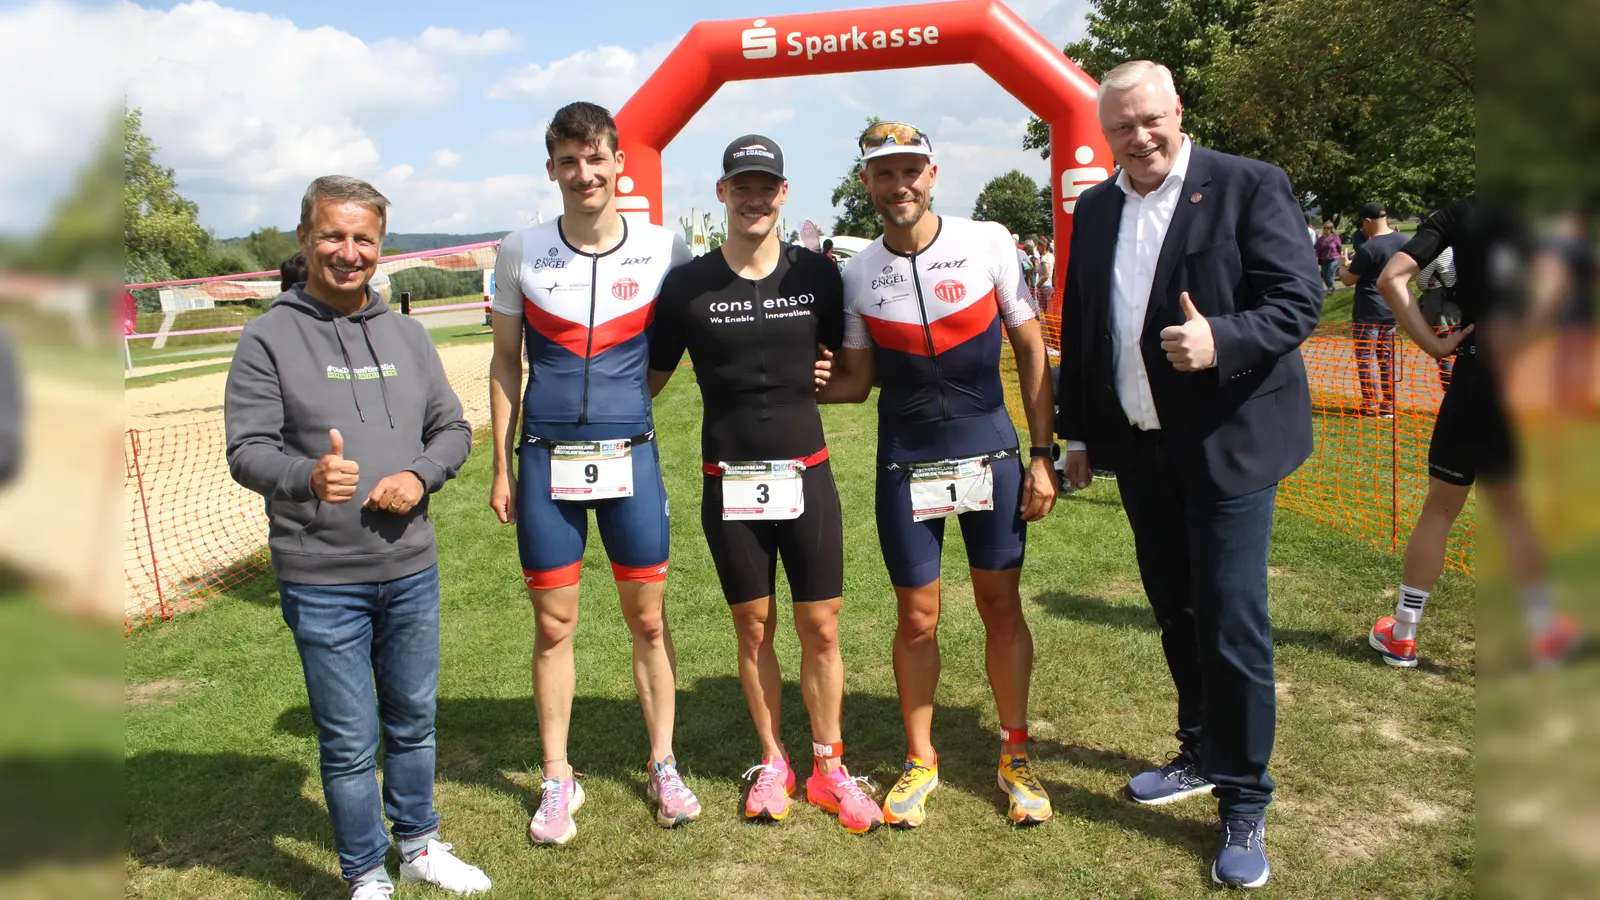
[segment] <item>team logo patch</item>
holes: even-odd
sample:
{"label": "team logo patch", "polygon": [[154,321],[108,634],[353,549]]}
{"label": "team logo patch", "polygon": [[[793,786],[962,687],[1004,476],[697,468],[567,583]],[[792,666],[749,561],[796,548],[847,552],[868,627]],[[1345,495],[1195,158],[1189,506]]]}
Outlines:
{"label": "team logo patch", "polygon": [[935,295],[941,300],[948,303],[957,303],[964,299],[966,292],[966,287],[960,280],[948,279],[938,282],[934,289]]}
{"label": "team logo patch", "polygon": [[547,254],[551,258],[556,258],[559,254],[558,248],[554,247],[550,247]]}
{"label": "team logo patch", "polygon": [[630,277],[616,280],[611,287],[611,292],[615,298],[625,301],[634,299],[639,292],[639,283]]}

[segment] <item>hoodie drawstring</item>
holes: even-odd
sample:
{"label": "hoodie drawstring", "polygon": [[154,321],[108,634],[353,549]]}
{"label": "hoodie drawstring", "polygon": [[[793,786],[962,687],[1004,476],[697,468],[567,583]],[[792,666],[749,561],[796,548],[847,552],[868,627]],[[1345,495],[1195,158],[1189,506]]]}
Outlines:
{"label": "hoodie drawstring", "polygon": [[363,318],[359,320],[367,347],[379,374],[380,390],[391,430],[395,427],[387,396],[386,381],[381,360],[377,356],[375,348],[370,338],[370,334],[367,323],[367,319]]}
{"label": "hoodie drawstring", "polygon": [[330,323],[333,325],[345,364],[352,396],[361,422],[365,422],[364,412],[361,407],[355,384],[356,377],[353,364],[337,324],[337,319],[329,319]]}

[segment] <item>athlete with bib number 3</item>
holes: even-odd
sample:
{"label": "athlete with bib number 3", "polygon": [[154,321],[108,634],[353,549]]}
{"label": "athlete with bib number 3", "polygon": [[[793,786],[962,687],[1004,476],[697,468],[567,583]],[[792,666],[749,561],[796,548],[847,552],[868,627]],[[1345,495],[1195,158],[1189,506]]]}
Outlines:
{"label": "athlete with bib number 3", "polygon": [[[536,616],[533,680],[543,760],[543,799],[529,827],[534,843],[563,845],[577,833],[573,816],[585,800],[567,758],[567,738],[576,679],[573,646],[579,602],[579,576],[591,508],[605,546],[633,642],[633,672],[650,742],[648,793],[659,824],[669,827],[698,818],[701,805],[679,776],[671,747],[675,708],[675,661],[664,609],[664,582],[668,565],[669,523],[646,386],[648,327],[665,273],[690,258],[684,240],[658,225],[628,222],[615,208],[614,191],[624,163],[611,115],[592,103],[573,103],[558,111],[546,130],[549,178],[560,186],[564,212],[554,223],[512,232],[501,242],[497,260],[490,390],[495,465],[490,504],[502,522],[516,522],[523,575]],[[519,430],[514,402],[521,392],[524,342],[530,371]]]}
{"label": "athlete with bib number 3", "polygon": [[664,283],[651,338],[650,386],[653,395],[663,389],[687,349],[703,399],[702,455],[704,476],[701,515],[705,535],[738,635],[740,679],[761,745],[762,760],[745,774],[754,780],[744,802],[747,819],[779,822],[787,816],[796,778],[780,739],[781,675],[773,646],[778,622],[774,601],[777,562],[781,556],[791,589],[795,626],[801,645],[801,692],[811,720],[814,763],[805,789],[808,801],[834,814],[850,833],[870,832],[884,821],[876,803],[842,764],[843,668],[837,639],[843,577],[842,517],[815,395],[817,348],[839,348],[843,333],[842,285],[837,267],[822,255],[781,241],[775,227],[787,193],[781,149],[769,138],[751,134],[737,139],[726,148],[716,194],[727,210],[728,238],[721,247],[670,273]]}
{"label": "athlete with bib number 3", "polygon": [[[883,804],[888,824],[916,828],[925,818],[925,800],[938,783],[937,759],[931,741],[934,694],[940,667],[936,632],[940,607],[939,579],[945,518],[956,516],[966,545],[975,599],[986,630],[986,667],[1000,718],[1002,745],[997,783],[1009,798],[1009,818],[1020,825],[1043,822],[1053,811],[1028,757],[1027,704],[1033,659],[1032,639],[1022,612],[1018,580],[1025,550],[1025,523],[1047,515],[1056,499],[1052,425],[1053,396],[1043,335],[1009,234],[1002,225],[929,213],[937,169],[928,137],[908,124],[878,123],[861,136],[862,178],[884,223],[884,233],[844,269],[845,334],[832,377],[817,395],[821,402],[862,402],[880,378],[876,511],[880,542],[899,605],[893,663],[909,745],[903,773]],[[1020,461],[1016,432],[1005,407],[1000,372],[1002,325],[1013,349],[1033,447],[1026,471]]]}

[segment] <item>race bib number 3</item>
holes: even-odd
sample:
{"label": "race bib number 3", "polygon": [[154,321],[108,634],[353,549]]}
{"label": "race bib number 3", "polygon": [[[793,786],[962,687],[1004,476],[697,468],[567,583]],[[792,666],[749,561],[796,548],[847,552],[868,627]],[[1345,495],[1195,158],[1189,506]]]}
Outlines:
{"label": "race bib number 3", "polygon": [[557,500],[588,500],[633,497],[633,474],[630,439],[587,442],[558,442],[551,449],[551,498]]}
{"label": "race bib number 3", "polygon": [[993,473],[983,456],[970,459],[950,460],[914,465],[911,470],[909,487],[913,520],[917,522],[946,517],[972,511],[993,510]]}
{"label": "race bib number 3", "polygon": [[800,465],[792,460],[722,463],[723,520],[786,520],[798,518],[805,511]]}

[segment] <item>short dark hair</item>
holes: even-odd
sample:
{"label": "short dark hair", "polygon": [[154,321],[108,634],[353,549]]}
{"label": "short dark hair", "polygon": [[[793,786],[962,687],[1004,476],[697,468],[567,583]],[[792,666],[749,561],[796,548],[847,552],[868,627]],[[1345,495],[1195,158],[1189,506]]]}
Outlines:
{"label": "short dark hair", "polygon": [[280,266],[280,290],[287,293],[294,285],[307,281],[308,277],[308,268],[306,259],[303,253],[297,253],[282,262]]}
{"label": "short dark hair", "polygon": [[832,249],[834,245],[833,239],[825,239],[823,242],[823,248],[825,252]]}
{"label": "short dark hair", "polygon": [[325,201],[358,203],[373,210],[379,219],[380,236],[386,234],[387,212],[390,201],[367,182],[350,176],[335,175],[319,177],[310,184],[302,198],[300,227],[308,231],[319,203]]}
{"label": "short dark hair", "polygon": [[553,159],[555,145],[560,142],[578,141],[587,146],[603,146],[612,151],[616,152],[618,139],[615,121],[607,109],[596,104],[581,101],[569,104],[558,110],[546,128],[545,141],[548,156]]}

